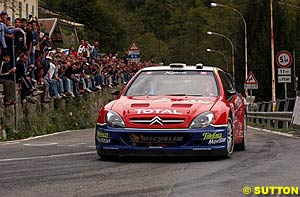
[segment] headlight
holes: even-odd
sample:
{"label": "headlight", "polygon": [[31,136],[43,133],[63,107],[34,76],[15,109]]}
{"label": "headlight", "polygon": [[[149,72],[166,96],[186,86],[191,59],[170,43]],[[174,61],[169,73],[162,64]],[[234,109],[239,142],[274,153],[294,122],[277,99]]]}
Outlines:
{"label": "headlight", "polygon": [[113,111],[108,111],[106,114],[106,122],[109,126],[114,127],[125,127],[125,126],[124,122],[119,114]]}
{"label": "headlight", "polygon": [[211,123],[214,118],[214,114],[210,111],[206,112],[205,112],[201,114],[200,114],[194,118],[194,119],[191,123],[189,127],[190,128],[202,128],[207,126]]}

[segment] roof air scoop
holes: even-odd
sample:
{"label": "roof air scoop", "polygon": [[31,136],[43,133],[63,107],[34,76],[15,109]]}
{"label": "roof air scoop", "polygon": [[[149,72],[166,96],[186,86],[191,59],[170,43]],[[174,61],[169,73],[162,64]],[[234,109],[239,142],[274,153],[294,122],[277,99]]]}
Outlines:
{"label": "roof air scoop", "polygon": [[203,68],[203,64],[201,63],[197,63],[196,65],[196,69],[202,69]]}
{"label": "roof air scoop", "polygon": [[182,68],[186,67],[186,64],[182,63],[171,63],[170,66],[170,68]]}

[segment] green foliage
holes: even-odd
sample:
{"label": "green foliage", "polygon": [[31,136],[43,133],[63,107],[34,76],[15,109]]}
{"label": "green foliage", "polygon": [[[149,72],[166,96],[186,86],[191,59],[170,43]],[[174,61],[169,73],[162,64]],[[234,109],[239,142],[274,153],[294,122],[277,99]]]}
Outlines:
{"label": "green foliage", "polygon": [[[214,2],[228,6],[226,7],[207,8],[210,1],[206,0],[102,0],[59,0],[55,1],[45,0],[40,0],[40,5],[68,15],[78,22],[85,24],[87,28],[81,37],[90,41],[99,40],[102,52],[123,52],[127,50],[132,40],[136,40],[141,49],[141,56],[143,60],[153,59],[167,63],[178,61],[192,64],[200,62],[209,65],[214,65],[226,69],[224,57],[217,54],[205,52],[207,48],[215,49],[224,53],[232,66],[231,57],[231,47],[229,41],[214,35],[206,35],[207,30],[225,35],[231,39],[234,45],[235,57],[236,84],[239,91],[243,91],[243,83],[245,79],[244,25],[240,15],[230,8],[238,10],[244,17],[247,25],[248,47],[248,69],[253,71],[259,81],[259,90],[253,91],[259,100],[271,100],[271,74],[270,9],[269,0],[262,1],[244,0],[214,0]],[[300,54],[300,28],[299,24],[300,14],[300,9],[277,3],[280,1],[273,1],[274,7],[274,22],[275,54],[282,49],[291,51],[295,50],[298,58]],[[283,97],[283,84],[277,84],[278,99]],[[299,6],[299,0],[286,0],[281,2]],[[300,73],[300,64],[297,57],[296,65],[296,74]],[[293,86],[289,84],[289,96],[294,97]],[[229,71],[233,71],[230,66]]]}
{"label": "green foliage", "polygon": [[99,108],[113,96],[109,92],[104,90],[104,91],[95,93],[72,99],[70,98],[66,100],[53,100],[54,103],[49,106],[44,104],[26,105],[23,106],[23,116],[22,120],[18,124],[18,128],[15,132],[11,125],[12,124],[6,124],[12,119],[13,115],[11,114],[7,114],[0,120],[0,124],[6,129],[7,140],[19,139],[56,132],[67,130],[81,129],[86,128],[91,128],[95,126],[97,116]]}

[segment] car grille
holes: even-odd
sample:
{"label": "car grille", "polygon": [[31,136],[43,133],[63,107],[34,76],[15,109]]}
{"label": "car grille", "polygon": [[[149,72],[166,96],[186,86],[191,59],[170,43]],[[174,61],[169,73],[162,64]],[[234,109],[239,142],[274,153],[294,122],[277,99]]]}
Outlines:
{"label": "car grille", "polygon": [[192,134],[182,133],[171,134],[169,133],[130,133],[122,136],[122,140],[126,143],[131,146],[138,147],[177,147],[186,144],[191,138]]}
{"label": "car grille", "polygon": [[[186,121],[183,119],[166,119],[158,118],[160,119],[150,118],[140,118],[138,119],[130,119],[130,122],[136,124],[147,125],[158,124],[165,125],[178,124],[183,123]],[[154,121],[157,120],[159,121]]]}

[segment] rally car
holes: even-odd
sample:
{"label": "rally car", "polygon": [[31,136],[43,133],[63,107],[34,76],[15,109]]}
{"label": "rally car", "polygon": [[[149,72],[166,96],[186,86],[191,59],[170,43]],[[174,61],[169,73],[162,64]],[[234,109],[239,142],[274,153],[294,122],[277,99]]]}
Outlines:
{"label": "rally car", "polygon": [[216,67],[204,66],[200,64],[190,66],[180,63],[175,63],[167,66],[148,67],[142,69],[135,75],[121,92],[117,92],[117,98],[100,109],[97,122],[95,135],[96,149],[99,156],[106,159],[122,156],[182,156],[219,155],[230,158],[235,149],[245,150],[246,144],[246,133],[247,129],[246,120],[246,110],[243,97],[234,90],[231,75]]}

